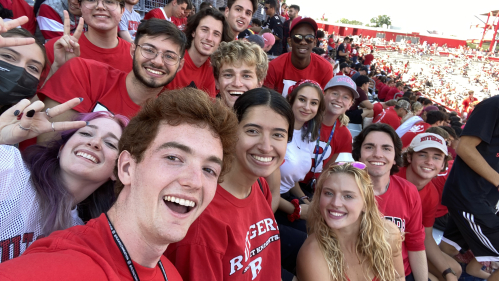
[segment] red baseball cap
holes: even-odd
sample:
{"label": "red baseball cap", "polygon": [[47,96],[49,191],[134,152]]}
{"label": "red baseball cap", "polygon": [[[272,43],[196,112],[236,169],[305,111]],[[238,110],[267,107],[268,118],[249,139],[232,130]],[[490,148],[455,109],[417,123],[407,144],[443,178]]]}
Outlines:
{"label": "red baseball cap", "polygon": [[298,16],[292,22],[289,33],[290,32],[291,34],[291,32],[298,24],[305,23],[309,24],[313,28],[315,33],[317,32],[318,28],[317,23],[313,19],[308,17],[304,17]]}

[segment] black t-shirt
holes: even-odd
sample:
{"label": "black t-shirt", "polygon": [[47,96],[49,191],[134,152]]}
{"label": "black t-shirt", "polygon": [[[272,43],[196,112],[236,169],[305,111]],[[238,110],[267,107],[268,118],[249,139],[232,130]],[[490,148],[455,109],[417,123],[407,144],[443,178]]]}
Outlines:
{"label": "black t-shirt", "polygon": [[346,53],[345,45],[343,43],[339,45],[337,51],[337,59],[341,62],[347,61],[346,60],[346,56],[340,56],[339,53],[340,51]]}
{"label": "black t-shirt", "polygon": [[238,39],[241,39],[246,38],[251,35],[256,34],[249,29],[247,29],[245,30],[244,31],[239,33],[238,35]]}
{"label": "black t-shirt", "polygon": [[263,28],[269,28],[272,32],[272,34],[279,38],[280,38],[280,40],[276,40],[275,43],[268,53],[270,55],[279,56],[282,52],[282,45],[281,41],[283,37],[283,23],[280,18],[276,13],[274,16],[269,18],[266,22]]}
{"label": "black t-shirt", "polygon": [[[457,156],[445,185],[442,197],[442,204],[460,210],[467,211],[474,214],[496,213],[496,205],[499,199],[499,192],[495,186],[483,178],[475,172],[458,156]],[[490,166],[495,170],[499,172],[499,96],[494,96],[478,104],[470,116],[470,118],[462,132],[462,136],[474,136],[479,138],[483,141],[476,147],[478,151]]]}

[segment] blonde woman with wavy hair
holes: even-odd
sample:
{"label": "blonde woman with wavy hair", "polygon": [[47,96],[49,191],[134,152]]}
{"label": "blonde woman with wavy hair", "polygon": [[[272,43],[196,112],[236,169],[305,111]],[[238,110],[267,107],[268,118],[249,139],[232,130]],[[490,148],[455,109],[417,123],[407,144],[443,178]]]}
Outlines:
{"label": "blonde woman with wavy hair", "polygon": [[401,250],[402,235],[397,227],[392,222],[385,220],[378,210],[370,179],[364,163],[358,162],[351,163],[339,163],[332,165],[322,173],[318,181],[314,199],[309,210],[309,236],[300,250],[297,260],[297,276],[300,281],[324,280],[339,281],[384,281],[405,280],[404,268]]}

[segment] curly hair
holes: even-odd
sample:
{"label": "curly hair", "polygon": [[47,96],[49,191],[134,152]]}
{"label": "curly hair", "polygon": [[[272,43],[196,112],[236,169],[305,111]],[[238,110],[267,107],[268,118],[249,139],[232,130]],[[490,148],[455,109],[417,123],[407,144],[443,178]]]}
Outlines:
{"label": "curly hair", "polygon": [[[391,235],[384,225],[385,222],[383,216],[378,208],[370,178],[366,170],[357,168],[350,163],[341,165],[331,165],[328,169],[323,172],[319,178],[315,194],[319,195],[312,202],[309,211],[310,218],[308,222],[309,232],[314,234],[320,248],[327,263],[329,269],[331,280],[338,280],[347,281],[346,272],[346,264],[343,253],[340,247],[337,235],[327,224],[321,213],[319,200],[321,195],[324,183],[331,175],[341,173],[352,175],[357,183],[366,210],[361,214],[362,218],[356,244],[356,249],[358,256],[362,258],[361,263],[371,267],[378,281],[393,281],[398,277],[392,257],[393,250],[389,242],[390,236]],[[374,276],[368,276],[370,281]]]}
{"label": "curly hair", "polygon": [[[204,92],[195,88],[186,87],[186,88],[164,92],[155,99],[151,99],[143,106],[138,114],[133,118],[125,129],[119,142],[119,153],[125,150],[129,152],[137,163],[141,162],[147,149],[156,137],[161,123],[166,123],[171,126],[176,126],[187,123],[209,128],[216,137],[220,138],[223,149],[223,163],[221,172],[218,181],[219,183],[223,181],[223,176],[227,173],[232,162],[237,138],[237,133],[238,121],[235,114],[226,106],[221,102],[217,100],[213,100]],[[124,186],[118,176],[118,169],[116,165],[114,172],[117,179],[115,187],[115,191],[118,196]]]}
{"label": "curly hair", "polygon": [[255,65],[258,82],[263,82],[267,74],[268,66],[268,60],[267,55],[257,44],[241,41],[233,41],[229,42],[221,42],[219,48],[211,56],[211,62],[215,79],[218,80],[220,74],[220,70],[224,64],[239,64],[243,62],[249,66]]}

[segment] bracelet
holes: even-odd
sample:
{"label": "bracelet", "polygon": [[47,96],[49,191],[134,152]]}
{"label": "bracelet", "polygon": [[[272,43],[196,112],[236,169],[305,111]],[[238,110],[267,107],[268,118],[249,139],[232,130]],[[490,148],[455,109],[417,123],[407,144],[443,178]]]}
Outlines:
{"label": "bracelet", "polygon": [[300,219],[301,211],[301,207],[299,204],[299,203],[298,199],[294,199],[290,202],[294,205],[295,208],[293,213],[288,215],[287,217],[290,222],[294,222],[295,220]]}
{"label": "bracelet", "polygon": [[301,199],[302,201],[306,199],[310,201],[308,196],[305,195],[305,196],[300,197],[300,201]]}

